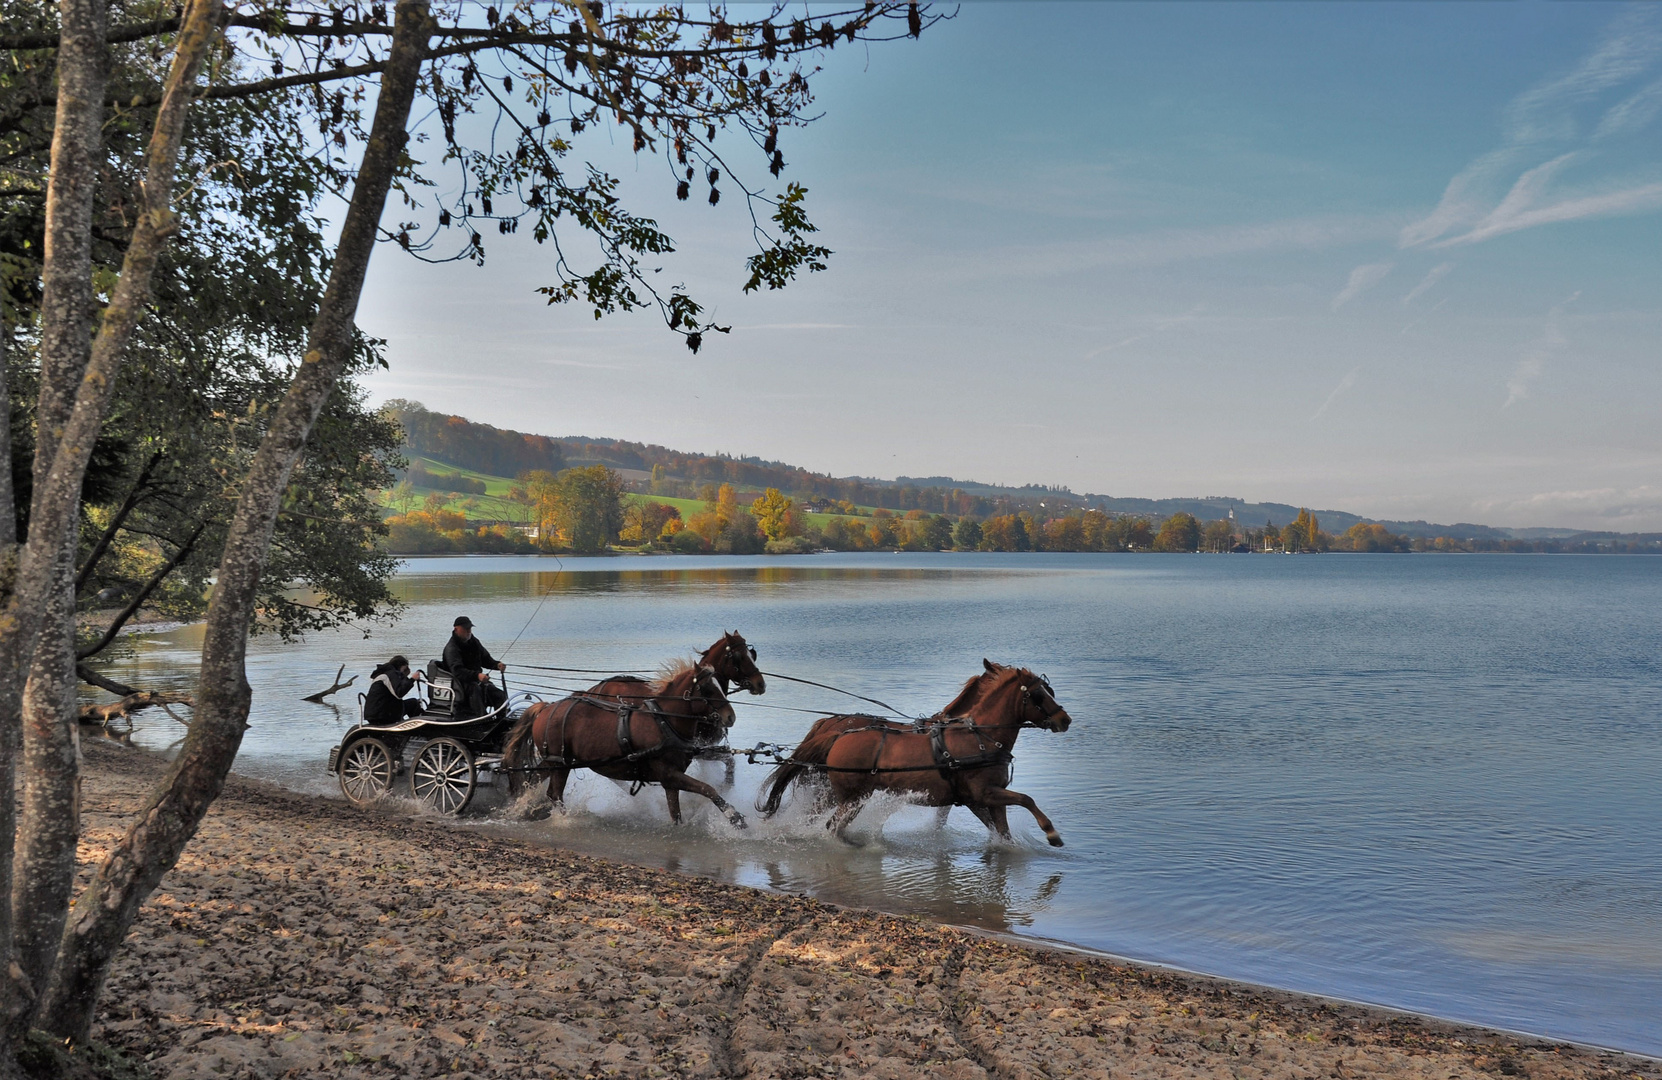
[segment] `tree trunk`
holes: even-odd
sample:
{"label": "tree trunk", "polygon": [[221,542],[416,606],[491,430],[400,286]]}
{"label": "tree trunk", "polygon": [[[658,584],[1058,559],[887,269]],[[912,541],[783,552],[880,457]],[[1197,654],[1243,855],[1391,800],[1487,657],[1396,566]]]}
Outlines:
{"label": "tree trunk", "polygon": [[244,666],[248,630],[275,523],[292,472],[318,415],[349,362],[355,312],[387,195],[408,138],[405,130],[432,27],[426,0],[398,0],[388,61],[380,85],[375,116],[322,303],[312,326],[306,354],[249,469],[226,540],[208,613],[194,720],[180,754],[138,818],[99,869],[71,912],[43,1014],[50,1031],[62,1037],[84,1041],[111,961],[140,904],[172,866],[222,787],[245,730],[251,695]]}
{"label": "tree trunk", "polygon": [[[44,280],[51,299],[42,298],[42,371],[50,375],[43,387],[36,475],[28,538],[18,559],[16,580],[0,618],[0,740],[7,771],[15,757],[22,662],[32,657],[43,626],[53,619],[72,574],[73,561],[64,561],[78,524],[80,490],[131,333],[146,310],[155,263],[174,228],[171,200],[185,114],[206,52],[217,35],[221,10],[215,0],[192,0],[186,11],[149,146],[142,196],[124,263],[89,353],[84,344],[89,321],[91,197],[99,166],[97,142],[105,84],[104,7],[95,0],[62,0],[58,111],[49,188]],[[28,823],[42,834],[24,840],[33,862],[14,868],[14,776],[1,776],[0,859],[7,873],[5,898],[17,898],[37,926],[34,904],[55,904],[63,911],[74,863],[64,872],[57,854],[65,832],[73,831],[75,728],[46,721],[29,729],[27,757],[39,763],[68,762],[67,773],[55,763],[39,778]],[[22,965],[7,964],[7,1033],[14,1040],[30,1015],[29,996],[40,988],[24,985]],[[66,669],[55,662],[36,702],[48,708],[74,667],[72,654]],[[5,903],[3,948],[11,949],[15,922],[12,903]],[[56,950],[50,943],[33,943],[47,962]],[[63,400],[66,379],[73,395],[66,411]],[[62,719],[73,725],[73,713],[64,709]],[[34,993],[36,1017],[44,1001]],[[91,37],[70,48],[71,37]],[[62,660],[56,647],[45,655]]]}
{"label": "tree trunk", "polygon": [[[87,362],[92,310],[91,255],[91,217],[101,155],[101,129],[108,70],[105,36],[107,8],[101,0],[61,0],[56,106],[47,195],[42,277],[40,362],[44,381],[59,389],[66,373],[72,388],[79,367]],[[56,581],[55,572],[62,546],[62,531],[53,534],[26,571],[27,554],[8,544],[8,598],[0,617],[0,974],[0,1018],[9,1036],[37,1002],[41,987],[28,983],[11,963],[13,935],[13,859],[17,818],[15,804],[16,764],[20,744],[22,667],[29,659]],[[44,401],[47,410],[37,440],[57,442],[65,414],[55,401]],[[10,1037],[3,1048],[2,1066],[10,1066]]]}
{"label": "tree trunk", "polygon": [[[40,633],[22,699],[23,739],[21,791],[22,812],[15,854],[11,901],[14,930],[14,960],[28,986],[43,990],[54,963],[73,890],[79,827],[80,789],[80,754],[74,649],[73,552],[65,550],[60,559],[58,591]],[[26,1010],[19,1019],[32,1021],[33,1010]]]}

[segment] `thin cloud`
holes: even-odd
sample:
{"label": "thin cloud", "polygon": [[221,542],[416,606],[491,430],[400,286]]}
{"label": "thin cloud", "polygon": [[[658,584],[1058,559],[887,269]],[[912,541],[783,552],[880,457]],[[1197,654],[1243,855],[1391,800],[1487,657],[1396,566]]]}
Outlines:
{"label": "thin cloud", "polygon": [[1384,279],[1394,267],[1394,263],[1386,262],[1359,265],[1352,270],[1345,286],[1335,297],[1331,303],[1331,309],[1335,311]]}
{"label": "thin cloud", "polygon": [[1504,215],[1498,210],[1467,234],[1442,241],[1432,247],[1443,248],[1479,242],[1501,235],[1544,224],[1613,216],[1628,216],[1662,209],[1662,183],[1653,183],[1604,194],[1569,198],[1548,205],[1526,210],[1516,210]]}
{"label": "thin cloud", "polygon": [[1402,298],[1402,304],[1406,306],[1427,292],[1452,271],[1456,264],[1452,262],[1445,262],[1431,268],[1422,280]]}
{"label": "thin cloud", "polygon": [[1362,369],[1359,364],[1347,374],[1334,389],[1310,418],[1312,422],[1321,417],[1337,399],[1345,393],[1356,381]]}
{"label": "thin cloud", "polygon": [[[1400,230],[1399,248],[1474,243],[1529,227],[1588,217],[1648,213],[1658,204],[1642,192],[1651,185],[1620,184],[1607,177],[1596,189],[1555,193],[1553,189],[1569,172],[1596,167],[1603,149],[1640,135],[1662,115],[1662,80],[1655,79],[1654,70],[1662,60],[1662,19],[1655,8],[1635,6],[1614,21],[1597,47],[1568,73],[1523,92],[1506,109],[1500,146],[1478,157],[1450,180],[1432,213]],[[1654,147],[1640,140],[1638,152],[1654,156]],[[1611,94],[1624,90],[1626,94],[1612,103]],[[1631,86],[1648,76],[1650,80],[1636,90]],[[1588,111],[1598,109],[1596,126]]]}
{"label": "thin cloud", "polygon": [[1601,121],[1593,136],[1593,140],[1597,142],[1642,130],[1655,120],[1662,111],[1662,79],[1659,79],[1610,109]]}
{"label": "thin cloud", "polygon": [[1178,327],[1193,323],[1201,318],[1201,308],[1197,306],[1189,312],[1179,316],[1157,319],[1151,329],[1127,336],[1120,340],[1087,352],[1081,359],[1089,360],[1158,336]]}
{"label": "thin cloud", "polygon": [[1547,362],[1568,344],[1561,325],[1564,309],[1581,296],[1578,291],[1549,311],[1541,337],[1520,360],[1506,384],[1508,395],[1501,408],[1505,410],[1529,395],[1534,384],[1543,372]]}

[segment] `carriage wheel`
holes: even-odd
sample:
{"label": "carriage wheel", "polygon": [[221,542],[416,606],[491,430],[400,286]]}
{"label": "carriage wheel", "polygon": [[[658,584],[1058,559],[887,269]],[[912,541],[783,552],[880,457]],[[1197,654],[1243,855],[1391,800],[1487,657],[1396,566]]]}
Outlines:
{"label": "carriage wheel", "polygon": [[338,766],[339,783],[344,796],[353,804],[360,807],[367,806],[386,795],[391,790],[394,771],[394,761],[388,746],[378,738],[366,737],[355,741],[348,747]]}
{"label": "carriage wheel", "polygon": [[473,755],[463,744],[452,738],[442,737],[429,742],[418,755],[411,772],[411,790],[416,799],[433,810],[450,815],[460,814],[468,805],[475,791],[476,773]]}

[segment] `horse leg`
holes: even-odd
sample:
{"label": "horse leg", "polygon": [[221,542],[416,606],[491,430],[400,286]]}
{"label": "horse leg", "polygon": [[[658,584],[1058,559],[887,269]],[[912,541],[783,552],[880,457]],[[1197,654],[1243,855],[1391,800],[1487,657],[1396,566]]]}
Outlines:
{"label": "horse leg", "polygon": [[947,825],[952,807],[951,803],[936,808],[936,821],[938,830],[944,830]]}
{"label": "horse leg", "polygon": [[563,799],[564,791],[569,775],[569,770],[559,769],[551,769],[549,773],[548,797],[550,802],[558,806],[563,806]]}
{"label": "horse leg", "polygon": [[846,835],[846,829],[863,808],[864,798],[858,798],[839,804],[826,823],[826,828],[834,833],[838,839],[854,847],[864,846],[862,842],[853,839]]}
{"label": "horse leg", "polygon": [[673,823],[682,824],[682,816],[678,789],[665,783],[663,788],[670,817]]}
{"label": "horse leg", "polygon": [[704,782],[693,778],[680,771],[671,770],[666,772],[659,782],[663,784],[667,792],[673,793],[674,789],[686,790],[704,796],[723,812],[733,826],[742,829],[748,827],[744,817],[726,802],[715,788]]}
{"label": "horse leg", "polygon": [[989,832],[998,832],[998,825],[996,819],[988,807],[978,803],[968,803],[966,807],[988,828]]}
{"label": "horse leg", "polygon": [[[1022,806],[1033,815],[1037,823],[1044,832],[1051,846],[1059,847],[1063,846],[1063,841],[1052,822],[1039,808],[1035,802],[1029,795],[1004,788],[991,788],[984,792],[982,797],[1003,825],[1005,807],[1013,805]],[[1007,827],[1000,831],[1004,838],[1009,839]]]}

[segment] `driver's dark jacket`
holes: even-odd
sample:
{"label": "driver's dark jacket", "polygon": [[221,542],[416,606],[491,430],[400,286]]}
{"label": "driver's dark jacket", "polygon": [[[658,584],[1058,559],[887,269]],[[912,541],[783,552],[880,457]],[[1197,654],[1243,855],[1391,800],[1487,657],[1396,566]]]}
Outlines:
{"label": "driver's dark jacket", "polygon": [[476,682],[481,672],[496,669],[498,663],[476,636],[464,640],[452,633],[443,650],[442,663],[450,672],[454,681],[463,685]]}

